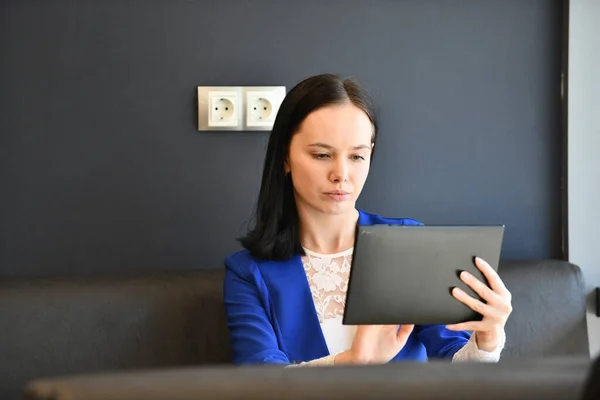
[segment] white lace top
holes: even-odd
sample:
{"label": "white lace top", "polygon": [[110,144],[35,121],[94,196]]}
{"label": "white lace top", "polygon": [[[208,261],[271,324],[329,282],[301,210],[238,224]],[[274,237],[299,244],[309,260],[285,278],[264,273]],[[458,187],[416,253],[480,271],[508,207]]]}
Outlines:
{"label": "white lace top", "polygon": [[311,291],[317,314],[330,354],[337,354],[350,348],[356,330],[356,326],[342,325],[342,321],[348,284],[352,253],[351,249],[336,254],[326,255],[317,254],[305,248],[306,255],[303,259],[303,263]]}
{"label": "white lace top", "polygon": [[[344,309],[353,249],[349,249],[339,253],[327,255],[316,253],[304,248],[306,254],[302,260],[321,327],[329,350],[330,356],[304,363],[298,365],[332,365],[336,355],[350,348],[356,331],[356,326],[342,325],[342,318]],[[495,362],[499,360],[501,352],[504,346],[505,338],[504,334],[496,350],[492,352],[486,352],[478,349],[473,335],[466,345],[454,355],[453,361],[480,361]]]}

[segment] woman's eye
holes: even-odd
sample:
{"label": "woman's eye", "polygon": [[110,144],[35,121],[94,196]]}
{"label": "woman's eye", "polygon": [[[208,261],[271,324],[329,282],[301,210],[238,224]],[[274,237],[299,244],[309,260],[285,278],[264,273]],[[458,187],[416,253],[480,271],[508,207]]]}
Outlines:
{"label": "woman's eye", "polygon": [[317,159],[326,159],[330,156],[329,155],[324,153],[319,153],[321,154],[313,154],[313,157]]}
{"label": "woman's eye", "polygon": [[352,160],[357,161],[362,161],[366,159],[362,156],[356,155],[351,156]]}

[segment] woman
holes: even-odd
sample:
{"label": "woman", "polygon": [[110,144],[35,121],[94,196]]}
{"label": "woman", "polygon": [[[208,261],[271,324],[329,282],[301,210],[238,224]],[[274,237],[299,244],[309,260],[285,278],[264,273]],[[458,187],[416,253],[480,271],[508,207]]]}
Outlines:
{"label": "woman", "polygon": [[225,261],[224,301],[232,340],[234,362],[321,365],[381,363],[403,360],[423,361],[433,358],[460,360],[498,361],[505,340],[504,325],[511,311],[511,296],[496,273],[482,259],[476,262],[490,283],[491,289],[473,277],[465,276],[463,280],[486,300],[485,304],[455,288],[453,296],[484,316],[482,320],[450,326],[345,326],[341,324],[356,224],[378,224],[421,225],[418,221],[406,218],[388,219],[356,209],[355,204],[367,178],[378,135],[372,100],[354,80],[343,80],[334,75],[324,74],[305,79],[292,89],[282,103],[269,139],[253,229],[240,240],[245,249],[227,257]]}

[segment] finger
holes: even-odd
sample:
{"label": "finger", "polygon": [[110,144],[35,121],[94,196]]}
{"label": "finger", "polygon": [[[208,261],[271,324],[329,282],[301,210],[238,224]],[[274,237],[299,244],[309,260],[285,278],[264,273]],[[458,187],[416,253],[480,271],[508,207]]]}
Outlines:
{"label": "finger", "polygon": [[457,331],[475,331],[486,330],[490,329],[487,325],[481,322],[475,321],[471,321],[469,322],[454,324],[445,325],[448,330]]}
{"label": "finger", "polygon": [[479,300],[474,298],[459,288],[454,288],[452,291],[452,295],[458,300],[466,305],[474,311],[480,314],[485,317],[496,317],[496,310],[491,306],[484,303]]}
{"label": "finger", "polygon": [[409,340],[408,339],[409,335],[411,334],[414,328],[414,324],[404,324],[406,325],[401,325],[399,330],[398,331],[397,336],[398,340],[403,341]]}
{"label": "finger", "polygon": [[466,271],[463,271],[460,275],[461,280],[471,288],[482,298],[488,302],[486,303],[497,303],[501,301],[501,296],[493,291],[489,287],[474,276]]}
{"label": "finger", "polygon": [[478,268],[485,276],[490,286],[493,291],[499,294],[503,294],[508,291],[503,282],[496,271],[484,260],[479,257],[475,257],[475,264]]}

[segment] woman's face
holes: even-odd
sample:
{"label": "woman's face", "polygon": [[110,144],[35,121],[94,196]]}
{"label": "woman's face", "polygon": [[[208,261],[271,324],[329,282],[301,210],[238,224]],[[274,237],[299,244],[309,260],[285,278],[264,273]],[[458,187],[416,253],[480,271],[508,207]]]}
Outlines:
{"label": "woman's face", "polygon": [[285,168],[290,172],[295,194],[296,204],[299,209],[308,209],[328,214],[341,214],[354,211],[356,201],[361,192],[369,172],[372,147],[373,126],[365,112],[352,104],[346,104],[329,106],[316,110],[307,116],[292,139]]}

